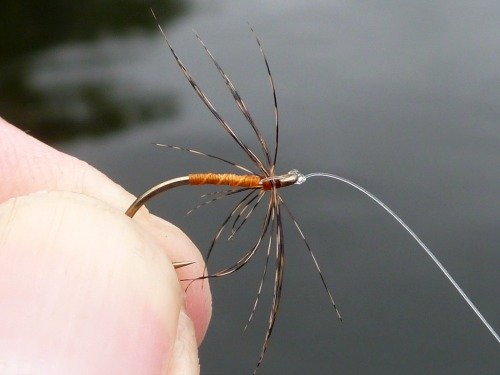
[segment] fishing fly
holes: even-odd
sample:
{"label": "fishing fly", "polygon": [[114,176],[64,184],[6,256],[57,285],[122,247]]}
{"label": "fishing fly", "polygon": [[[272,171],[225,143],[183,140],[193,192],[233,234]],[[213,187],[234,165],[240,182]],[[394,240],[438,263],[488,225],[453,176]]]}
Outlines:
{"label": "fishing fly", "polygon": [[[261,248],[266,252],[266,259],[257,294],[249,320],[251,320],[258,303],[272,253],[275,259],[274,284],[272,303],[268,318],[267,329],[254,372],[256,373],[264,358],[280,306],[285,262],[285,253],[283,223],[283,216],[287,215],[291,220],[312,260],[335,313],[341,321],[341,315],[310,245],[289,207],[280,194],[280,189],[294,185],[299,185],[311,178],[322,177],[341,182],[360,192],[381,207],[398,222],[428,255],[489,331],[496,341],[500,343],[500,337],[474,304],[434,254],[403,220],[389,207],[369,191],[349,179],[333,174],[321,172],[303,174],[295,169],[281,175],[276,173],[276,165],[278,156],[280,123],[275,86],[268,61],[259,38],[255,38],[266,68],[274,103],[274,150],[270,148],[236,88],[200,37],[195,34],[208,56],[219,72],[240,111],[251,127],[261,150],[257,153],[247,146],[228,123],[224,120],[192,76],[175,51],[152,11],[166,44],[183,74],[201,100],[222,127],[236,143],[250,161],[252,166],[244,166],[205,152],[176,146],[158,145],[175,148],[223,162],[243,172],[243,174],[225,173],[197,173],[171,179],[154,186],[136,199],[126,211],[126,215],[133,217],[138,210],[152,198],[168,190],[185,185],[218,185],[229,186],[229,190],[219,192],[209,202],[237,194],[243,194],[243,198],[234,206],[217,231],[208,250],[205,260],[207,264],[217,241],[232,222],[231,237],[238,231],[258,206],[268,197],[264,220],[257,238],[248,248],[241,258],[232,265],[210,274],[204,272],[197,280],[227,276],[232,274],[246,265]],[[174,267],[178,268],[191,264],[191,262],[174,262]]]}

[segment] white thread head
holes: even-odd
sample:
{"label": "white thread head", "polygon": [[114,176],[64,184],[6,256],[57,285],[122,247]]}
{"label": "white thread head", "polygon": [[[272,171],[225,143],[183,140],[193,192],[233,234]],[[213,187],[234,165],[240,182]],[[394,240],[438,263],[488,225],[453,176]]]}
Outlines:
{"label": "white thread head", "polygon": [[289,175],[293,175],[297,177],[297,181],[294,183],[299,185],[305,182],[307,178],[301,172],[296,169],[293,169],[288,172]]}

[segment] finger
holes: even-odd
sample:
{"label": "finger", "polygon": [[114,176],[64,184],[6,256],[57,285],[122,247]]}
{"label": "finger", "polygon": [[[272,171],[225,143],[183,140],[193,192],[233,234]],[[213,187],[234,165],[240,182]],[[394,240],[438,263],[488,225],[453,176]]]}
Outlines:
{"label": "finger", "polygon": [[[180,260],[187,259],[196,262],[189,266],[178,269],[177,273],[179,280],[189,280],[194,279],[203,274],[205,265],[203,257],[191,240],[179,229],[170,223],[153,215],[151,215],[145,210],[141,209],[131,220],[135,222],[151,234],[152,239],[156,242],[158,246],[165,250],[171,260]],[[184,281],[180,283],[186,295],[186,300],[185,305],[187,313],[193,322],[195,329],[198,344],[200,344],[205,334],[210,320],[212,309],[210,289],[209,284],[205,281],[197,281],[191,284],[191,281]]]}
{"label": "finger", "polygon": [[[123,212],[134,201],[134,197],[93,167],[80,160],[56,150],[28,135],[0,118],[0,175],[2,179],[0,186],[0,203],[12,197],[20,196],[42,190],[50,190],[70,191],[87,195],[98,199]],[[144,231],[149,231],[159,246],[163,248],[171,260],[196,261],[194,265],[179,270],[179,278],[194,278],[202,274],[204,266],[204,262],[198,250],[181,231],[171,224],[148,214],[144,208],[132,221],[139,222]],[[206,281],[203,288],[199,284],[195,284],[188,289],[186,297],[186,311],[193,321],[195,327],[197,340],[200,344],[207,330],[211,314],[211,298],[210,289]],[[189,242],[190,246],[180,246],[175,242],[180,238],[183,243]]]}
{"label": "finger", "polygon": [[125,210],[130,202],[134,199],[132,195],[98,171],[83,161],[58,151],[51,147],[39,141],[0,118],[0,174],[2,178],[2,184],[0,184],[0,203],[12,197],[20,196],[43,190],[53,190],[70,191],[85,194],[101,200],[117,208]]}
{"label": "finger", "polygon": [[194,334],[194,327],[191,320],[181,308],[181,310],[178,321],[177,335],[173,351],[172,360],[168,369],[168,374],[174,375],[183,374],[198,374],[200,369],[198,356],[197,353],[197,345],[196,338]]}
{"label": "finger", "polygon": [[[64,192],[48,192],[12,199],[0,205],[0,299],[2,303],[0,323],[0,351],[10,364],[19,368],[47,369],[51,372],[70,373],[164,373],[171,364],[176,338],[181,331],[178,327],[183,302],[183,294],[170,261],[151,235],[117,210],[93,198],[79,194]],[[196,358],[196,345],[186,346],[190,358]],[[191,244],[177,240],[178,246],[191,246]],[[190,325],[181,321],[184,330]]]}

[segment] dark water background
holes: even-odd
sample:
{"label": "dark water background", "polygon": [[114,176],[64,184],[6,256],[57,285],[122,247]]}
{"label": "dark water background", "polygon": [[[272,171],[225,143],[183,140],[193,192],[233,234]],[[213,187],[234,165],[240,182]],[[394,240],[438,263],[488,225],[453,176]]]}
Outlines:
{"label": "dark water background", "polygon": [[[250,22],[261,36],[276,81],[282,126],[279,170],[326,171],[343,175],[365,186],[398,212],[432,249],[496,329],[500,330],[500,127],[500,3],[496,1],[403,2],[399,1],[229,1],[153,3],[177,50],[221,112],[248,140],[252,137],[221,80],[192,35],[192,27],[199,32],[234,81],[267,137],[272,140],[273,111],[265,69],[246,21]],[[2,2],[1,103],[2,116],[100,169],[136,195],[159,181],[194,171],[226,170],[225,166],[189,155],[157,149],[149,143],[160,142],[198,148],[242,163],[246,160],[197,99],[166,50],[145,2],[52,3],[39,10],[34,2]],[[500,374],[500,347],[415,242],[381,209],[347,187],[331,181],[314,180],[282,192],[311,242],[346,321],[340,324],[332,312],[310,259],[290,224],[286,229],[287,263],[281,311],[261,374]],[[250,373],[256,363],[265,330],[271,287],[267,288],[254,324],[242,334],[257,289],[264,257],[230,279],[213,281],[214,317],[201,351],[202,374]],[[172,193],[149,206],[155,213],[179,225],[203,251],[229,206],[207,208],[185,218],[184,213],[199,201],[200,190],[186,188]],[[215,265],[228,263],[239,245],[221,245]]]}

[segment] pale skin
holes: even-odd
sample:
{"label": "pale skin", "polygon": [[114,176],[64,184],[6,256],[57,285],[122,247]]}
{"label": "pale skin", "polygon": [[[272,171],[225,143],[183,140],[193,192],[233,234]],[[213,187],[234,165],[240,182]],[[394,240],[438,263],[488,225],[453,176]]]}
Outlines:
{"label": "pale skin", "polygon": [[[204,337],[211,315],[211,296],[207,281],[193,283],[185,294],[185,282],[180,283],[179,279],[195,278],[203,273],[204,262],[197,248],[178,228],[142,209],[132,219],[123,214],[134,199],[132,195],[88,164],[45,145],[0,118],[0,372],[23,373],[122,374],[199,374],[198,347]],[[196,261],[193,265],[174,271],[171,261]]]}

